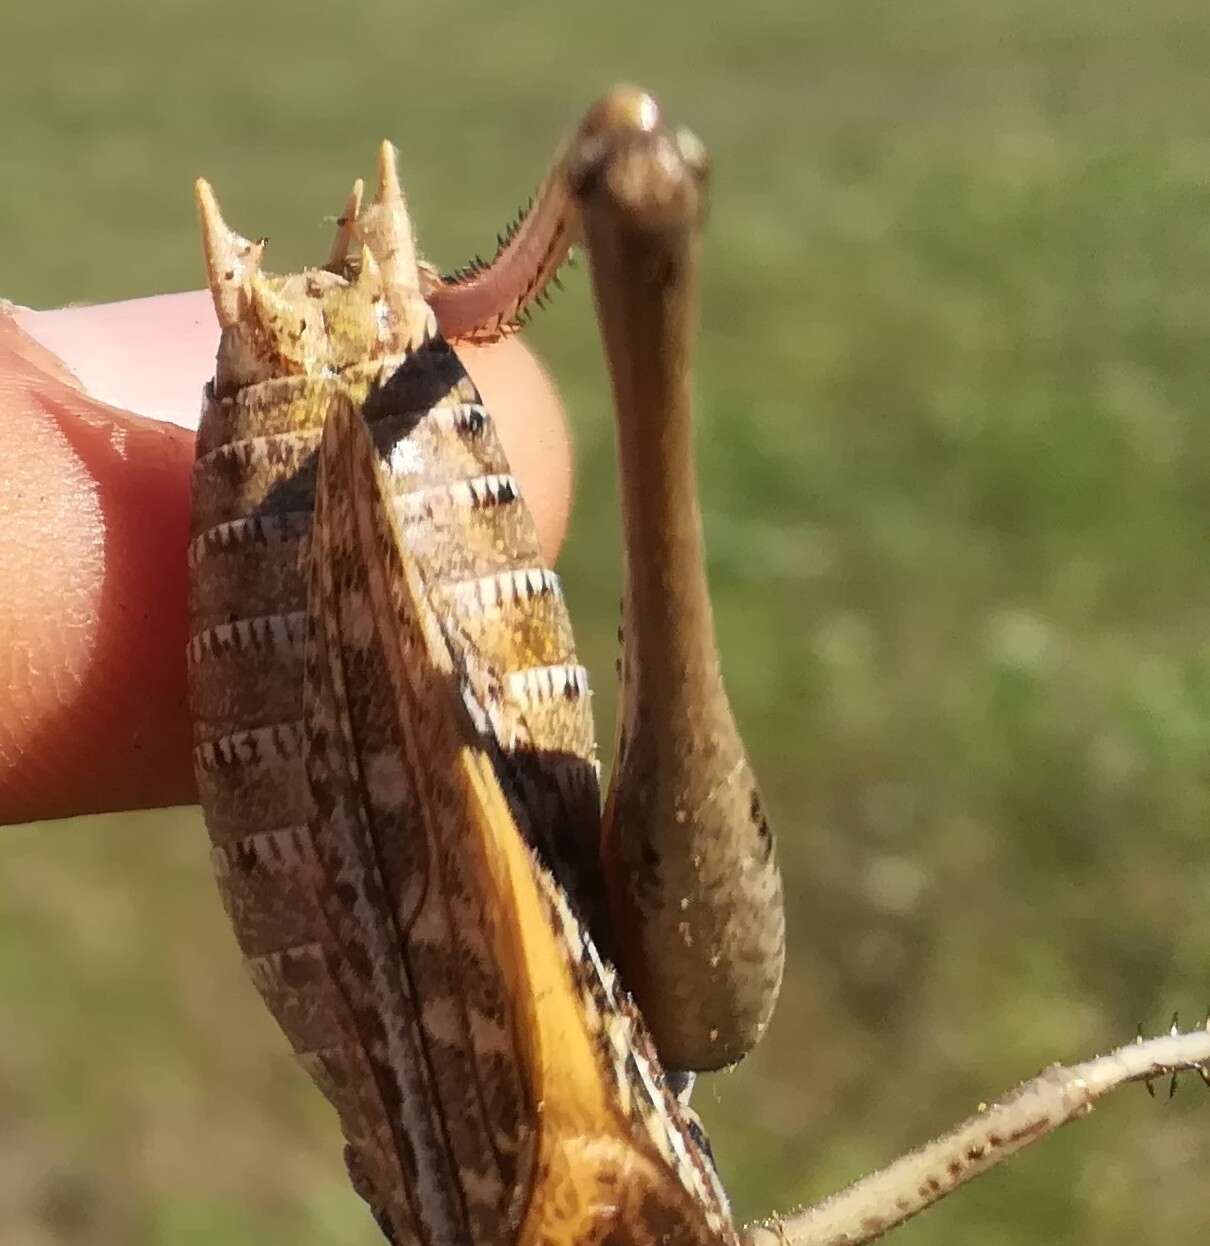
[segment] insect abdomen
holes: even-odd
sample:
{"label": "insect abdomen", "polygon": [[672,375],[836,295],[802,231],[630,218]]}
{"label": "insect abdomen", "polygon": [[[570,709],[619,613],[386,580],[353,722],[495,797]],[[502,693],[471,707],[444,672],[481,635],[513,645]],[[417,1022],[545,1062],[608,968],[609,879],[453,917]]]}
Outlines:
{"label": "insect abdomen", "polygon": [[[479,397],[450,348],[436,339],[415,356],[349,372],[340,382],[308,377],[264,382],[220,400],[209,393],[198,437],[191,552],[190,690],[195,722],[195,764],[221,889],[249,968],[275,1016],[331,1099],[353,1071],[344,1067],[337,1001],[322,966],[329,945],[318,906],[301,722],[306,599],[316,454],[324,415],[338,384],[361,402],[386,467],[405,545],[414,556],[456,659],[475,667],[486,727],[499,738],[506,788],[532,834],[549,833],[563,858],[574,856],[569,836],[596,837],[599,809],[586,678],[577,663],[558,579],[542,563],[536,532]],[[421,878],[422,843],[394,844],[402,908],[408,882]]]}

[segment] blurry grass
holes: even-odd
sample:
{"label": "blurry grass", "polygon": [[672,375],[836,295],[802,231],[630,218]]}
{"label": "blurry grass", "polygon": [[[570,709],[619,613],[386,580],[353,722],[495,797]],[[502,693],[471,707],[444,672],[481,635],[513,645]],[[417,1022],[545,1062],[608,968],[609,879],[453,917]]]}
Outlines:
{"label": "blurry grass", "polygon": [[[819,1195],[924,1136],[1044,1062],[1105,1047],[1207,1002],[1209,706],[1205,322],[1210,263],[1210,9],[1191,0],[832,2],[780,2],[677,13],[626,2],[603,7],[177,4],[24,6],[5,20],[10,57],[0,84],[0,294],[41,305],[195,286],[200,270],[188,184],[205,171],[237,227],[271,233],[277,267],[320,255],[345,189],[385,133],[395,139],[426,250],[446,264],[487,243],[537,177],[559,133],[598,88],[621,77],[649,84],[710,143],[716,167],[700,357],[701,459],[713,582],[729,681],[782,838],[794,947],[782,1008],[765,1045],[740,1071],[703,1084],[699,1098],[741,1215]],[[204,837],[195,815],[176,812],[0,832],[0,1241],[27,1244],[367,1243],[375,1240],[341,1173],[334,1131],[244,983],[206,871]],[[1210,1116],[1192,1089],[1168,1107],[1131,1095],[901,1234],[903,1243],[1174,1243],[1203,1236]],[[608,738],[617,586],[611,428],[583,278],[533,329],[575,410],[581,450],[580,501],[564,571]]]}

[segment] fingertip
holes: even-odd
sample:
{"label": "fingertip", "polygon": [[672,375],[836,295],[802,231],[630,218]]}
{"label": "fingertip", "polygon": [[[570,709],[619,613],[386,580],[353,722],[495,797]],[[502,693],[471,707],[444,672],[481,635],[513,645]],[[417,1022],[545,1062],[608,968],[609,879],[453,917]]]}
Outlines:
{"label": "fingertip", "polygon": [[6,690],[0,705],[0,822],[26,821],[108,810],[179,803],[192,798],[182,659],[185,625],[183,546],[187,530],[187,482],[193,442],[189,432],[128,416],[97,402],[58,375],[31,363],[28,351],[0,351],[0,462],[3,466],[0,512],[0,679]]}
{"label": "fingertip", "polygon": [[110,406],[188,428],[196,428],[200,412],[202,387],[212,374],[220,331],[208,291],[191,291],[89,306],[18,312],[15,319],[20,328],[67,365],[88,395]]}

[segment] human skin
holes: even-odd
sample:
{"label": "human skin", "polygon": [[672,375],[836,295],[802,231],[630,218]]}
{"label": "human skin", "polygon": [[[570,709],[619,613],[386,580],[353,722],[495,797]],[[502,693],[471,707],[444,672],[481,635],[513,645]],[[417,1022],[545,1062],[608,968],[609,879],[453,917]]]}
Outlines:
{"label": "human skin", "polygon": [[[208,294],[198,292],[38,313],[0,305],[0,824],[190,803],[195,798],[185,689],[186,597],[185,553],[189,526],[189,477],[202,384],[211,373],[219,333]],[[561,402],[546,373],[518,338],[484,346],[460,346],[460,354],[490,409],[535,518],[546,554],[552,561],[566,532],[573,466]]]}

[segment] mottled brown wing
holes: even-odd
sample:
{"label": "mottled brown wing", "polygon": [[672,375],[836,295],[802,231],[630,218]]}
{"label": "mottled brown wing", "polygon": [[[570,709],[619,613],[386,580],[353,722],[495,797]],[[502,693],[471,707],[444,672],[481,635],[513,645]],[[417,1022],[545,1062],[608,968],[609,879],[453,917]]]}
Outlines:
{"label": "mottled brown wing", "polygon": [[465,832],[463,801],[446,758],[454,755],[463,735],[450,712],[453,690],[449,653],[411,562],[402,556],[397,526],[381,485],[376,453],[352,400],[339,392],[333,400],[321,449],[310,566],[304,704],[306,770],[315,808],[310,832],[319,869],[320,903],[336,952],[333,970],[354,1030],[345,1042],[364,1056],[367,1084],[339,1101],[360,1108],[361,1120],[344,1121],[363,1185],[397,1238],[425,1243],[511,1242],[532,1175],[533,1105],[522,1075],[511,953],[485,885],[483,856]]}
{"label": "mottled brown wing", "polygon": [[465,702],[476,682],[458,669],[402,540],[370,436],[353,402],[339,394],[331,404],[321,445],[310,580],[304,714],[308,776],[316,808],[312,834],[320,877],[320,896],[335,951],[332,970],[349,1005],[350,1043],[362,1056],[370,1078],[355,1094],[339,1096],[360,1118],[345,1121],[359,1180],[385,1226],[399,1241],[591,1243],[621,1233],[630,1241],[730,1241],[730,1222],[683,1153],[687,1134],[662,1097],[634,1093],[634,1018],[602,997],[597,975],[582,964],[589,942],[559,888],[522,838]]}

